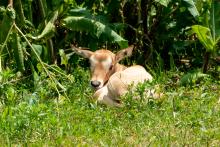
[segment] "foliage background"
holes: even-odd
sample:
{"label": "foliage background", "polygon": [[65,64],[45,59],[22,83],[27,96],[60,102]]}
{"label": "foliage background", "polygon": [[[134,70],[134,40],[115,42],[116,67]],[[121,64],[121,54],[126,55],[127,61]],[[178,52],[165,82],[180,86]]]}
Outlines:
{"label": "foliage background", "polygon": [[[62,145],[65,139],[70,144],[76,142],[88,144],[94,141],[94,145],[112,145],[122,143],[129,144],[129,138],[133,139],[131,144],[141,144],[192,145],[217,145],[219,141],[219,107],[217,102],[219,98],[220,60],[219,40],[220,30],[220,2],[212,0],[102,0],[55,0],[51,1],[41,0],[0,0],[0,111],[1,115],[0,142],[10,145],[16,143],[57,144]],[[100,48],[107,48],[115,52],[134,43],[135,49],[132,57],[122,62],[126,65],[141,64],[156,78],[153,84],[140,87],[139,92],[158,84],[162,86],[161,90],[165,93],[165,100],[159,101],[150,100],[146,103],[130,101],[128,94],[125,99],[127,104],[125,108],[118,110],[98,106],[90,99],[92,92],[87,83],[89,78],[87,61],[73,54],[70,48],[71,44],[96,50]],[[146,132],[140,133],[143,128],[150,132],[145,140]],[[113,133],[113,143],[108,138],[108,133]],[[104,142],[99,140],[104,135]],[[48,142],[43,141],[45,136]],[[163,133],[159,128],[165,129]],[[149,128],[154,128],[155,133]]]}
{"label": "foliage background", "polygon": [[[133,57],[131,61],[140,64],[144,66],[155,67],[161,71],[178,68],[185,70],[200,67],[208,60],[203,57],[206,51],[216,55],[210,55],[215,62],[219,62],[218,58],[219,54],[218,43],[219,39],[219,18],[217,17],[219,13],[219,2],[208,0],[203,1],[199,0],[194,1],[182,0],[167,1],[167,0],[144,1],[138,0],[126,0],[120,1],[116,0],[106,1],[99,1],[93,0],[89,1],[71,0],[57,1],[35,0],[37,1],[24,0],[12,1],[13,7],[6,0],[1,2],[1,29],[1,40],[2,64],[1,69],[5,68],[4,63],[13,62],[17,65],[17,70],[24,71],[24,64],[27,69],[30,69],[30,62],[34,60],[35,56],[31,56],[35,50],[43,62],[47,63],[61,65],[74,64],[79,61],[71,56],[72,61],[68,63],[68,60],[64,61],[62,57],[67,53],[66,49],[70,48],[70,44],[87,47],[93,50],[104,47],[113,50],[126,47],[130,44],[135,44],[136,48]],[[26,40],[19,31],[13,28],[15,24],[26,37]],[[36,62],[32,64],[35,68],[40,59],[36,59]],[[195,25],[201,26],[196,31]],[[207,72],[208,67],[202,72]],[[30,43],[28,46],[27,39]]]}

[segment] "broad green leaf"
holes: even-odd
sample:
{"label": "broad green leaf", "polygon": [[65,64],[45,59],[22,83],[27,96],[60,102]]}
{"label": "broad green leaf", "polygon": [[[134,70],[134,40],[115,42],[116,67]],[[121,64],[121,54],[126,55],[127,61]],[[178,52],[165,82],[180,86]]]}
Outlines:
{"label": "broad green leaf", "polygon": [[[32,44],[33,47],[38,55],[39,56],[41,56],[43,51],[43,49],[42,45],[34,44]],[[36,59],[37,61],[37,58],[34,52],[31,52],[32,59]]]}
{"label": "broad green leaf", "polygon": [[197,36],[199,40],[203,45],[206,49],[207,51],[211,51],[211,53],[214,49],[214,46],[215,44],[212,37],[210,29],[206,27],[198,25],[194,25],[190,28],[192,28],[191,33],[195,33]]}
{"label": "broad green leaf", "polygon": [[37,65],[37,69],[40,73],[41,72],[44,70],[41,64],[39,62]]}
{"label": "broad green leaf", "polygon": [[71,5],[76,7],[77,6],[78,6],[76,1],[74,0],[64,0],[64,1],[67,5]]}
{"label": "broad green leaf", "polygon": [[108,41],[117,42],[120,46],[121,48],[125,48],[129,45],[128,44],[127,40],[124,39],[113,30],[104,24],[100,22],[93,19],[91,19],[84,17],[78,17],[71,16],[64,18],[62,21],[62,25],[65,27],[74,31],[83,31],[88,32],[90,33],[98,38],[100,38],[100,36],[106,37]]}
{"label": "broad green leaf", "polygon": [[85,8],[78,8],[74,9],[70,9],[69,12],[70,16],[83,16],[92,17],[92,15],[89,10],[88,10]]}
{"label": "broad green leaf", "polygon": [[202,79],[207,78],[210,76],[207,74],[205,74],[199,71],[195,71],[193,72],[186,73],[185,75],[182,75],[184,76],[180,79],[180,83],[179,84],[183,86],[192,85],[197,83],[201,81]]}
{"label": "broad green leaf", "polygon": [[46,39],[53,37],[53,36],[55,32],[55,25],[53,23],[49,22],[48,22],[41,34],[35,37],[32,37],[32,39],[39,40],[43,38],[47,38]]}
{"label": "broad green leaf", "polygon": [[210,15],[210,21],[212,33],[212,35],[215,42],[217,38],[220,37],[220,1],[213,0],[212,5],[210,12],[211,12]]}
{"label": "broad green leaf", "polygon": [[24,54],[23,49],[21,44],[21,40],[20,37],[17,32],[14,32],[12,35],[12,44],[14,55],[15,60],[19,71],[23,72],[25,70],[24,61]]}
{"label": "broad green leaf", "polygon": [[38,40],[44,38],[48,39],[49,38],[53,37],[53,36],[55,33],[55,27],[54,23],[58,16],[58,11],[55,11],[53,16],[47,24],[43,30],[41,34],[35,37],[33,36],[28,36],[31,37],[33,39]]}
{"label": "broad green leaf", "polygon": [[15,89],[11,86],[9,86],[5,92],[7,97],[7,99],[11,104],[14,100],[16,95],[16,93]]}
{"label": "broad green leaf", "polygon": [[61,57],[61,65],[63,65],[67,66],[68,62],[68,58],[63,49],[61,49],[60,48],[59,53]]}
{"label": "broad green leaf", "polygon": [[23,6],[21,0],[15,0],[14,3],[14,7],[17,13],[16,21],[19,26],[21,26],[25,24],[25,19]]}
{"label": "broad green leaf", "polygon": [[12,25],[15,18],[15,12],[13,8],[9,7],[5,10],[7,11],[4,11],[3,18],[2,22],[1,20],[0,23],[0,44],[4,44],[3,43],[6,39],[8,33],[10,33],[9,31]]}
{"label": "broad green leaf", "polygon": [[30,65],[33,77],[34,81],[34,86],[36,86],[38,82],[39,78],[39,76],[34,67],[32,63]]}
{"label": "broad green leaf", "polygon": [[198,17],[199,15],[199,13],[196,7],[194,2],[192,1],[194,0],[183,0],[183,1],[186,6],[188,10],[194,18]]}
{"label": "broad green leaf", "polygon": [[166,7],[167,7],[167,6],[171,0],[154,0],[157,2]]}

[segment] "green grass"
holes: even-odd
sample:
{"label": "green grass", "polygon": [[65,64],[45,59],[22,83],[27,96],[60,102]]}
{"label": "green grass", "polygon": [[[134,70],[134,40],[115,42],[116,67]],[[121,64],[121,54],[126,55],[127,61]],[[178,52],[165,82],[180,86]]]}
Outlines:
{"label": "green grass", "polygon": [[146,146],[150,145],[155,146],[159,145],[166,146],[218,146],[220,143],[220,105],[218,101],[220,97],[220,82],[210,78],[193,85],[184,87],[179,86],[170,73],[162,75],[151,84],[147,83],[141,86],[147,88],[159,84],[164,94],[163,99],[157,100],[152,99],[135,101],[131,99],[133,95],[137,95],[138,93],[131,93],[123,97],[126,105],[122,108],[112,108],[95,104],[91,97],[93,92],[88,85],[89,76],[88,72],[78,68],[73,74],[72,81],[62,79],[61,83],[66,87],[66,97],[62,96],[62,100],[57,103],[57,94],[46,81],[40,80],[36,87],[27,89],[28,85],[21,87],[18,87],[19,83],[15,84],[8,84],[0,88],[8,93],[4,96],[5,98],[0,107],[0,141],[1,145],[17,145],[40,146],[46,145],[51,146],[71,146],[75,145],[100,146],[122,146],[141,145]]}

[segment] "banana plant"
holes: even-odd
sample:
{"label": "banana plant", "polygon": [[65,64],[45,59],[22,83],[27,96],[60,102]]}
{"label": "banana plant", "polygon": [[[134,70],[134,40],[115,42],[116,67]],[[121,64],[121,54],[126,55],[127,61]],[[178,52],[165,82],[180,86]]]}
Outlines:
{"label": "banana plant", "polygon": [[15,20],[15,13],[14,9],[10,6],[8,6],[8,7],[1,11],[3,11],[3,18],[1,22],[0,20],[0,29],[1,27],[0,32],[0,73],[1,73],[4,67],[3,67],[5,56],[7,53],[5,49],[7,45],[7,43],[9,39],[9,37],[13,29],[13,24]]}
{"label": "banana plant", "polygon": [[100,22],[93,19],[88,18],[83,16],[69,16],[65,18],[64,18],[61,23],[62,23],[62,26],[74,31],[83,31],[88,32],[97,37],[97,38],[102,37],[106,38],[107,41],[116,42],[122,48],[124,48],[128,46],[128,42],[119,35],[116,32],[106,25]]}
{"label": "banana plant", "polygon": [[219,43],[220,39],[220,3],[219,1],[211,0],[209,2],[210,6],[210,10],[205,13],[210,13],[209,20],[210,21],[203,21],[206,22],[210,22],[207,24],[199,25],[195,25],[191,26],[190,34],[196,34],[197,37],[200,42],[204,47],[206,50],[204,57],[204,61],[202,70],[204,74],[205,73],[207,72],[209,64],[210,56],[216,53],[217,50],[219,49],[217,44]]}

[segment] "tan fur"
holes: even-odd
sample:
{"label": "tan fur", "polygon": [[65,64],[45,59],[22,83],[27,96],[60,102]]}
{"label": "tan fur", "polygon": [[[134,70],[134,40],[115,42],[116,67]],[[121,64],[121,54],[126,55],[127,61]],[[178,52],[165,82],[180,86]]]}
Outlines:
{"label": "tan fur", "polygon": [[100,85],[96,87],[96,91],[94,95],[94,96],[100,104],[101,103],[112,106],[121,106],[120,101],[120,96],[121,96],[128,92],[128,88],[132,83],[135,87],[138,83],[142,83],[145,81],[151,81],[152,77],[142,66],[138,65],[127,67],[118,63],[121,60],[125,57],[131,55],[133,49],[133,45],[129,47],[120,51],[116,54],[115,54],[108,50],[98,50],[94,52],[88,51],[89,50],[77,49],[73,49],[76,53],[86,58],[90,58],[91,68],[91,82],[94,81],[99,81]]}

